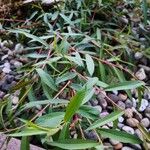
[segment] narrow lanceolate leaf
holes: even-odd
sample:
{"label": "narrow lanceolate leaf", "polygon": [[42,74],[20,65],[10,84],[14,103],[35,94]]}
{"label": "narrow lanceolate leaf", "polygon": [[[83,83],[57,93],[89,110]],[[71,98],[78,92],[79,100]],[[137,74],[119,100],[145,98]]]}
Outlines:
{"label": "narrow lanceolate leaf", "polygon": [[70,102],[67,107],[66,110],[65,117],[64,118],[65,123],[66,122],[70,121],[70,120],[72,117],[76,112],[79,108],[82,103],[83,100],[85,96],[86,90],[85,89],[78,92],[77,93],[77,94],[71,98]]}
{"label": "narrow lanceolate leaf", "polygon": [[58,128],[46,130],[43,130],[31,127],[27,127],[29,128],[26,128],[21,131],[17,133],[9,134],[8,136],[16,137],[25,136],[40,135],[49,134],[47,135],[52,135],[56,133],[59,129]]}
{"label": "narrow lanceolate leaf", "polygon": [[27,136],[23,136],[25,137],[22,137],[21,142],[21,146],[20,150],[30,150],[29,138]]}
{"label": "narrow lanceolate leaf", "polygon": [[69,149],[73,150],[76,149],[74,150],[81,149],[79,150],[84,149],[88,149],[93,148],[99,145],[100,144],[96,142],[91,140],[74,139],[64,139],[66,140],[62,140],[55,142],[48,142],[49,145],[58,147],[64,149],[71,150]]}
{"label": "narrow lanceolate leaf", "polygon": [[104,125],[115,120],[121,116],[121,114],[122,116],[124,112],[119,110],[117,111],[116,111],[110,114],[103,118],[96,121],[88,128],[86,129],[88,130],[95,129],[96,128]]}
{"label": "narrow lanceolate leaf", "polygon": [[64,117],[64,112],[53,112],[51,113],[40,117],[34,122],[38,125],[44,127],[50,128],[54,128],[59,126]]}
{"label": "narrow lanceolate leaf", "polygon": [[57,91],[57,88],[54,82],[54,81],[50,75],[43,70],[39,68],[35,70],[38,72],[38,73],[42,81],[46,84],[52,89],[56,91]]}
{"label": "narrow lanceolate leaf", "polygon": [[68,72],[64,74],[56,79],[56,84],[58,84],[65,81],[72,79],[76,76],[76,73],[70,72]]}
{"label": "narrow lanceolate leaf", "polygon": [[125,90],[134,89],[141,86],[145,84],[145,83],[141,81],[136,80],[134,81],[126,81],[119,83],[114,84],[116,85],[111,85],[105,88],[105,91],[110,91],[121,90]]}
{"label": "narrow lanceolate leaf", "polygon": [[112,129],[101,129],[103,128],[97,130],[99,134],[103,137],[112,139],[118,141],[125,143],[139,144],[143,142],[139,139],[139,138],[135,136],[130,134],[123,131],[120,131]]}
{"label": "narrow lanceolate leaf", "polygon": [[89,54],[86,54],[85,57],[86,57],[86,61],[87,69],[90,75],[92,76],[94,72],[95,67],[94,62],[92,58]]}
{"label": "narrow lanceolate leaf", "polygon": [[24,34],[26,37],[31,38],[31,39],[40,43],[48,48],[50,47],[46,42],[37,36],[34,35],[29,33],[22,30],[9,30],[9,32],[15,33]]}

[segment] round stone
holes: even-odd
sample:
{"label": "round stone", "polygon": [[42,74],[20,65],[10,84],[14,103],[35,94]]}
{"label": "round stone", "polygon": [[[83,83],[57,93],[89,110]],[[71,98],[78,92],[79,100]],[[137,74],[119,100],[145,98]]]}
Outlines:
{"label": "round stone", "polygon": [[136,60],[138,60],[142,58],[143,56],[144,55],[140,52],[136,52],[134,56]]}
{"label": "round stone", "polygon": [[106,99],[102,98],[103,99],[98,99],[100,105],[100,107],[101,105],[104,110],[107,106],[107,102]]}
{"label": "round stone", "polygon": [[128,99],[125,101],[125,104],[126,108],[132,108],[133,106],[132,101]]}
{"label": "round stone", "polygon": [[19,98],[15,96],[13,97],[12,98],[12,102],[14,105],[18,104],[19,100]]}
{"label": "round stone", "polygon": [[144,115],[150,119],[150,107],[147,107],[144,112]]}
{"label": "round stone", "polygon": [[15,60],[14,65],[17,69],[18,68],[22,66],[24,64],[20,63],[22,62],[16,61]]}
{"label": "round stone", "polygon": [[115,145],[120,143],[120,142],[116,140],[111,139],[109,140],[112,145]]}
{"label": "round stone", "polygon": [[150,120],[148,118],[144,118],[141,120],[141,124],[145,127],[148,128],[150,124]]}
{"label": "round stone", "polygon": [[123,125],[122,130],[125,131],[130,134],[134,134],[134,129],[129,126],[124,126]]}
{"label": "round stone", "polygon": [[142,68],[140,68],[135,74],[135,75],[139,80],[143,80],[146,79],[147,75],[146,77],[145,70]]}
{"label": "round stone", "polygon": [[121,100],[126,101],[127,99],[127,94],[123,94],[121,92],[118,96]]}
{"label": "round stone", "polygon": [[125,109],[125,107],[126,107],[124,102],[120,101],[117,102],[119,103],[117,103],[120,108]]}
{"label": "round stone", "polygon": [[141,100],[141,105],[139,109],[140,112],[143,112],[149,104],[148,100],[144,99]]}
{"label": "round stone", "polygon": [[125,146],[120,150],[134,150],[134,149],[127,146]]}
{"label": "round stone", "polygon": [[138,127],[136,126],[140,123],[139,122],[137,119],[133,118],[128,118],[126,121],[127,125],[129,125],[131,127]]}
{"label": "round stone", "polygon": [[125,111],[124,116],[128,118],[132,118],[133,116],[133,110],[130,108],[129,108],[125,109]]}
{"label": "round stone", "polygon": [[124,119],[122,116],[118,118],[118,120],[121,124],[124,120]]}
{"label": "round stone", "polygon": [[136,128],[135,133],[140,139],[143,139],[143,136],[140,130],[138,128],[137,130]]}
{"label": "round stone", "polygon": [[120,150],[123,146],[123,144],[121,143],[119,143],[115,145],[114,148],[116,150]]}

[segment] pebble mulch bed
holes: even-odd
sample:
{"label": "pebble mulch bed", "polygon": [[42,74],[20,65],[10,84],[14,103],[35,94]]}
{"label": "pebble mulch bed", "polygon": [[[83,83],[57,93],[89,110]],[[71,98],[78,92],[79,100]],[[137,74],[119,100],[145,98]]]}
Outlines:
{"label": "pebble mulch bed", "polygon": [[[127,95],[124,93],[120,93],[116,92],[112,93],[108,93],[108,97],[112,99],[118,106],[125,110],[125,115],[119,118],[118,128],[131,134],[134,134],[141,138],[142,136],[140,131],[137,127],[137,124],[140,123],[146,128],[150,131],[150,94],[146,89],[143,96],[140,107],[138,107],[138,101],[137,94],[135,90],[133,90],[132,93],[133,97],[132,100],[128,99]],[[17,73],[17,68],[21,67],[22,66],[28,61],[23,58],[19,57],[18,58],[15,54],[16,51],[23,49],[23,45],[19,44],[14,45],[11,41],[3,41],[0,45],[0,80],[0,99],[4,98],[8,93],[9,89],[16,84],[19,79],[21,78],[22,74]],[[106,116],[111,112],[113,108],[112,106],[106,98],[101,96],[102,95],[98,95],[95,99],[92,99],[88,104],[94,107],[99,111],[99,115],[101,118]],[[112,147],[117,150],[119,149],[126,150],[140,150],[142,149],[141,145],[124,144],[114,140],[109,139],[109,140],[106,139],[105,145],[108,146]],[[150,68],[142,63],[138,65],[138,68],[135,74],[140,80],[145,80],[149,81],[148,76],[147,74],[150,72]],[[12,102],[15,106],[17,104],[19,99],[18,97],[18,93],[17,92],[12,95],[11,96]],[[93,131],[89,131],[91,132],[85,132],[85,136],[88,138],[92,139],[96,139],[97,138]],[[135,59],[139,61],[147,58],[143,58],[143,57],[140,52],[136,53],[135,54]],[[110,123],[104,126],[102,127],[104,128],[112,128],[114,124]],[[150,150],[150,144],[149,146],[148,144],[149,148]],[[74,137],[75,135],[75,131],[74,133]]]}

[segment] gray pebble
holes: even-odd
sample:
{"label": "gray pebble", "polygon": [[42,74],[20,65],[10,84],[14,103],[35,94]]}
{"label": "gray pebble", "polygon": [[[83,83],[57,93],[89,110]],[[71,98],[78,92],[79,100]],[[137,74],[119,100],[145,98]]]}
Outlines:
{"label": "gray pebble", "polygon": [[150,120],[150,107],[147,107],[144,112],[145,116],[149,118]]}
{"label": "gray pebble", "polygon": [[136,108],[137,104],[137,102],[135,98],[132,98],[132,103],[134,108]]}
{"label": "gray pebble", "polygon": [[22,66],[24,64],[20,63],[22,62],[16,61],[15,60],[14,65],[17,69],[18,68]]}
{"label": "gray pebble", "polygon": [[140,68],[135,74],[135,75],[139,80],[143,80],[146,79],[147,75],[146,77],[145,70],[142,68]]}
{"label": "gray pebble", "polygon": [[129,99],[128,98],[125,102],[126,108],[132,108],[133,106],[132,101]]}
{"label": "gray pebble", "polygon": [[122,116],[118,118],[118,120],[121,124],[124,120],[124,119]]}
{"label": "gray pebble", "polygon": [[150,120],[147,118],[143,118],[140,123],[146,128],[148,128],[150,124]]}
{"label": "gray pebble", "polygon": [[135,149],[125,146],[121,149],[124,150],[133,150]]}
{"label": "gray pebble", "polygon": [[115,144],[121,143],[119,141],[111,139],[109,139],[109,140],[112,145],[117,145]]}
{"label": "gray pebble", "polygon": [[106,99],[102,98],[103,99],[98,99],[100,105],[100,107],[101,105],[104,110],[107,106],[107,102]]}
{"label": "gray pebble", "polygon": [[19,43],[15,45],[15,51],[19,51],[23,50],[23,48],[22,44]]}
{"label": "gray pebble", "polygon": [[125,109],[125,107],[126,107],[124,102],[120,101],[117,102],[119,103],[117,103],[120,108]]}
{"label": "gray pebble", "polygon": [[141,105],[139,109],[140,112],[143,112],[145,110],[149,103],[148,104],[148,100],[144,99],[141,100]]}
{"label": "gray pebble", "polygon": [[107,116],[108,114],[109,116],[109,113],[105,111],[106,112],[102,112],[100,115],[101,118],[103,118]]}
{"label": "gray pebble", "polygon": [[19,100],[19,98],[15,96],[12,96],[11,98],[12,102],[14,105],[18,104]]}
{"label": "gray pebble", "polygon": [[144,55],[140,52],[136,52],[134,56],[136,60],[138,60],[142,58],[143,56]]}
{"label": "gray pebble", "polygon": [[140,130],[138,128],[137,130],[136,128],[135,133],[140,139],[143,139],[143,136]]}
{"label": "gray pebble", "polygon": [[134,134],[134,129],[129,126],[124,126],[123,125],[122,130],[125,131],[130,134]]}

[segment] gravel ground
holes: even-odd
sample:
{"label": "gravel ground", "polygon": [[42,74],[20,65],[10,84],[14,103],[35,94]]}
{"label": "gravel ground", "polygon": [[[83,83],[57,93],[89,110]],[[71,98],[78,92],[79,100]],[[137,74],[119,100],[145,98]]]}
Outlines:
{"label": "gravel ground", "polygon": [[[123,109],[125,109],[125,114],[121,117],[119,119],[118,128],[131,134],[135,134],[136,136],[141,137],[142,136],[140,131],[137,127],[137,124],[140,123],[146,128],[150,131],[150,94],[146,89],[143,95],[140,108],[138,103],[137,94],[135,90],[132,91],[132,96],[133,96],[132,100],[128,99],[128,96],[124,93],[120,93],[116,92],[112,93],[108,93],[108,97],[110,98],[116,103]],[[7,42],[8,41],[3,41],[0,45],[0,80],[0,99],[2,99],[6,96],[7,96],[10,88],[15,85],[20,78],[21,78],[22,74],[17,73],[17,69],[25,64],[28,61],[24,58],[18,57],[16,53],[19,50],[23,49],[23,45],[19,44],[14,45],[11,41]],[[106,98],[99,94],[98,94],[96,98],[91,100],[88,104],[96,108],[99,112],[99,116],[102,118],[108,115],[113,109],[112,105],[109,102]],[[149,82],[149,77],[150,69],[147,65],[147,63],[144,64],[143,61],[146,62],[148,61],[142,54],[138,52],[139,53],[135,53],[135,58],[138,62],[137,68],[135,74],[136,75],[138,79],[143,80],[147,82]],[[107,140],[104,142],[106,146],[108,146],[112,147],[117,150],[119,149],[126,150],[140,150],[142,149],[141,145],[124,144],[117,141],[105,139]],[[18,96],[19,92],[17,92],[12,95],[11,95],[13,106],[17,105],[19,99]],[[91,132],[85,132],[85,136],[88,138],[93,139],[97,139],[97,138],[94,132],[90,131]],[[104,126],[102,127],[104,128],[112,128],[113,124],[114,123],[110,123]],[[77,136],[75,132],[72,133],[73,137]],[[149,148],[150,150],[150,146],[149,144]]]}

